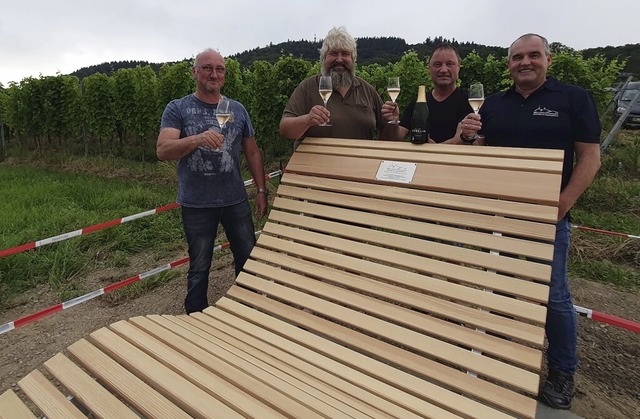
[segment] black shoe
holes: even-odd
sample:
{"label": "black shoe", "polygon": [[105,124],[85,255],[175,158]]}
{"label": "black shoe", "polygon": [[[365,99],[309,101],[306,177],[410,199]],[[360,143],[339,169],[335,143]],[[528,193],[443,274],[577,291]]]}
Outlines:
{"label": "black shoe", "polygon": [[570,374],[559,371],[549,371],[547,379],[542,389],[540,397],[543,402],[555,409],[568,409],[571,407],[571,403],[574,393],[574,380],[572,375]]}

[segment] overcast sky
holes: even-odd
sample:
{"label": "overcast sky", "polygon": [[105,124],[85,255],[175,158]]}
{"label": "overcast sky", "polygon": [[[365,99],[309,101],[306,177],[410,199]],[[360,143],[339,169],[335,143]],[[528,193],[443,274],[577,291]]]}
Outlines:
{"label": "overcast sky", "polygon": [[183,0],[113,0],[96,2],[89,0],[0,0],[0,82],[6,87],[10,81],[18,82],[25,78],[70,73],[81,68],[109,61],[138,60],[153,62],[176,61],[192,57],[204,48],[213,47],[228,55],[289,40],[310,40],[323,38],[331,27],[342,25],[355,37],[393,36],[403,38],[409,45],[422,42],[428,37],[441,36],[459,41],[506,47],[521,34],[534,32],[578,50],[593,47],[615,46],[640,42],[640,0],[536,0],[530,1],[508,0],[393,0],[389,1],[369,0],[238,0],[216,1]]}

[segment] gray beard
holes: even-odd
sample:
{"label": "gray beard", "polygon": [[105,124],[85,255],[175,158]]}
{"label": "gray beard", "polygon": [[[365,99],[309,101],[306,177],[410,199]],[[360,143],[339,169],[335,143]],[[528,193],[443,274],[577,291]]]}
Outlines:
{"label": "gray beard", "polygon": [[[337,72],[333,69],[331,69],[328,75],[330,75],[332,80],[332,87],[335,89],[339,89],[344,87],[349,88],[353,83],[355,76],[349,71],[344,72],[340,73]],[[325,70],[323,68],[322,74],[327,75]]]}

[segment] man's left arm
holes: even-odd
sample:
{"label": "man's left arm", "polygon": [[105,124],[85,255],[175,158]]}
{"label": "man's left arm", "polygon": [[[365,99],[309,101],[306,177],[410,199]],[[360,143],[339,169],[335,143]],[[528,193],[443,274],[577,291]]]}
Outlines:
{"label": "man's left arm", "polygon": [[573,169],[572,175],[567,185],[560,194],[558,214],[558,220],[562,219],[572,207],[585,190],[589,187],[600,167],[600,147],[598,143],[594,143],[574,142],[576,157],[576,162]]}
{"label": "man's left arm", "polygon": [[248,163],[250,172],[258,190],[263,192],[258,192],[256,198],[256,210],[259,219],[262,219],[266,213],[268,206],[267,192],[266,191],[264,169],[261,154],[254,137],[244,137],[242,141],[243,150]]}

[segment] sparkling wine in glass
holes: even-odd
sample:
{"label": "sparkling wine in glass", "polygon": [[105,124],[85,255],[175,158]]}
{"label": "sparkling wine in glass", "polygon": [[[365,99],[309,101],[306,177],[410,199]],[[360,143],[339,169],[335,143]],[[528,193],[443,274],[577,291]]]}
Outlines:
{"label": "sparkling wine in glass", "polygon": [[[323,101],[325,109],[327,105],[329,99],[333,92],[332,81],[331,76],[320,76],[319,83],[319,93]],[[332,126],[328,123],[324,123],[319,126]]]}
{"label": "sparkling wine in glass", "polygon": [[229,108],[229,100],[223,96],[221,96],[216,109],[215,114],[216,118],[221,129],[224,129],[227,123],[231,116]]}
{"label": "sparkling wine in glass", "polygon": [[[391,101],[395,104],[396,100],[400,93],[400,82],[399,77],[390,77],[388,80],[388,84],[387,91],[391,99]],[[388,122],[388,123],[392,124],[396,124],[398,122],[393,120]]]}
{"label": "sparkling wine in glass", "polygon": [[469,94],[468,99],[471,106],[476,114],[478,113],[480,108],[484,102],[484,96],[483,85],[480,83],[475,83],[469,86]]}

